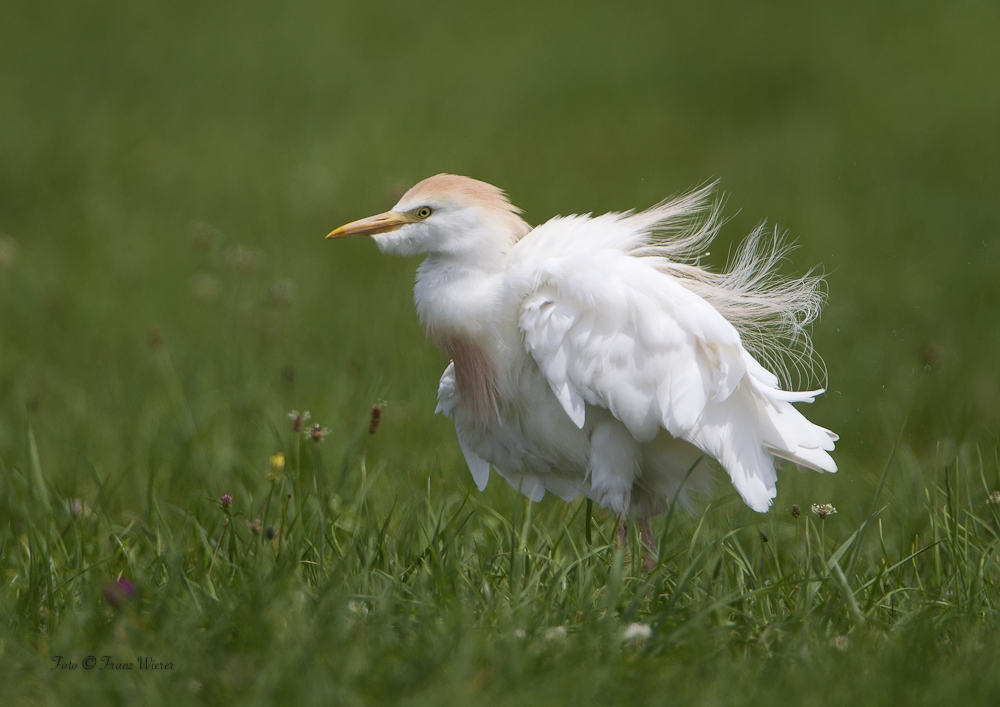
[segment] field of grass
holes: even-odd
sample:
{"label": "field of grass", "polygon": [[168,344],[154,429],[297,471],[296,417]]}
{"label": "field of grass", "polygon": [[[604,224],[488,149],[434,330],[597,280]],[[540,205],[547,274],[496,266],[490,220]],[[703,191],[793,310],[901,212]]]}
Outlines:
{"label": "field of grass", "polygon": [[[4,704],[697,704],[988,704],[1000,695],[1000,381],[1000,213],[1000,11],[994,2],[649,3],[622,8],[606,3],[39,2],[0,0],[0,695]],[[609,548],[614,520],[578,501],[529,503],[496,478],[478,494],[447,419],[432,414],[443,357],[425,341],[410,302],[415,260],[382,258],[370,241],[323,242],[333,226],[386,209],[412,182],[446,170],[501,185],[535,224],[557,214],[643,207],[717,177],[726,195],[727,224],[709,259],[715,267],[759,221],[777,224],[799,245],[785,269],[796,274],[818,264],[827,274],[829,302],[813,333],[830,388],[806,413],[839,434],[836,476],[783,472],[775,505],[766,516],[747,510],[721,473],[713,496],[655,522],[664,562],[647,578]],[[320,443],[292,430],[291,410],[307,410],[326,435]],[[368,434],[373,404],[385,408],[377,432]],[[809,508],[826,502],[838,511],[822,520]]]}

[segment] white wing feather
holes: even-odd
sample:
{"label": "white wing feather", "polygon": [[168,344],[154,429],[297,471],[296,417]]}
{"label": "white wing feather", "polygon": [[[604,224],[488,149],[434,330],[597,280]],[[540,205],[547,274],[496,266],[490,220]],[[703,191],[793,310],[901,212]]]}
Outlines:
{"label": "white wing feather", "polygon": [[738,330],[713,306],[659,266],[663,259],[628,254],[642,241],[632,217],[609,215],[596,218],[574,217],[552,220],[530,233],[511,250],[511,277],[528,293],[522,300],[518,322],[527,348],[568,416],[581,429],[586,423],[586,404],[607,408],[640,443],[650,442],[662,428],[696,446],[722,463],[745,502],[757,511],[765,511],[776,494],[774,456],[820,471],[836,471],[836,466],[829,454],[837,435],[813,424],[792,407],[791,402],[809,402],[822,391],[792,392],[780,390],[777,377],[762,367],[744,347]]}

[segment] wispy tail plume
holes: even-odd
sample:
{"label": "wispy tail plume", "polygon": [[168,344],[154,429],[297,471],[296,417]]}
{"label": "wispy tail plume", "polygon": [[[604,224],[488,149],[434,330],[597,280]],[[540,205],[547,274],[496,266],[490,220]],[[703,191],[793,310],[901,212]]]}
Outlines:
{"label": "wispy tail plume", "polygon": [[714,306],[740,333],[744,344],[764,366],[779,376],[784,388],[825,386],[825,367],[814,352],[807,328],[818,316],[825,301],[822,277],[813,269],[801,277],[787,278],[777,272],[780,263],[794,247],[786,242],[778,230],[760,225],[744,240],[722,273],[711,272],[699,266],[699,259],[705,256],[721,225],[719,200],[709,201],[717,186],[713,183],[687,194],[627,218],[648,236],[644,243],[630,251],[634,256],[659,258],[658,267]]}

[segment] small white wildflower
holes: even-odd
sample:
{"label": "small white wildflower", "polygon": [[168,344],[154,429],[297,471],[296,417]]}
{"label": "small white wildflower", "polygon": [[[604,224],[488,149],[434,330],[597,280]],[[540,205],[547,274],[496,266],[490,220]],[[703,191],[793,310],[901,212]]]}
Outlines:
{"label": "small white wildflower", "polygon": [[517,638],[521,640],[526,640],[526,633],[522,628],[518,628],[514,630],[513,635]]}
{"label": "small white wildflower", "polygon": [[348,611],[357,616],[363,616],[368,615],[369,611],[368,607],[362,602],[354,600],[350,600],[347,604]]}
{"label": "small white wildflower", "polygon": [[567,629],[562,626],[548,628],[544,635],[546,640],[559,640],[564,639],[567,635]]}
{"label": "small white wildflower", "polygon": [[835,508],[830,502],[825,504],[813,504],[811,509],[813,513],[817,515],[819,519],[823,520],[830,515],[838,513]]}
{"label": "small white wildflower", "polygon": [[849,638],[845,635],[837,635],[830,640],[830,645],[839,651],[843,652],[847,650],[849,646]]}
{"label": "small white wildflower", "polygon": [[626,629],[624,633],[624,640],[636,643],[640,643],[650,638],[652,634],[652,630],[649,625],[638,623],[631,623]]}
{"label": "small white wildflower", "polygon": [[996,505],[1000,505],[1000,491],[996,490],[990,494],[989,501],[992,504]]}

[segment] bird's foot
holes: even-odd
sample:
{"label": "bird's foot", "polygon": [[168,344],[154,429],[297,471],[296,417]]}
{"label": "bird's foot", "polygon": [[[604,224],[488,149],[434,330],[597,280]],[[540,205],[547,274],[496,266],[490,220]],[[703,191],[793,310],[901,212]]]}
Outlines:
{"label": "bird's foot", "polygon": [[631,564],[631,551],[629,547],[628,536],[628,529],[626,515],[623,513],[619,518],[615,539],[615,548],[616,552],[624,549],[623,563],[622,566],[627,569]]}
{"label": "bird's foot", "polygon": [[654,570],[659,564],[659,560],[656,539],[652,531],[650,519],[644,519],[639,521],[640,537],[643,548],[643,559],[642,563],[643,573],[647,574]]}

